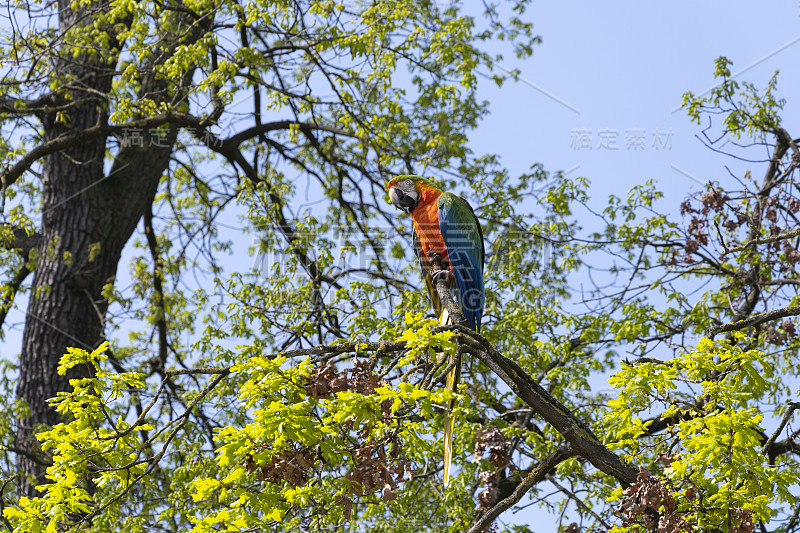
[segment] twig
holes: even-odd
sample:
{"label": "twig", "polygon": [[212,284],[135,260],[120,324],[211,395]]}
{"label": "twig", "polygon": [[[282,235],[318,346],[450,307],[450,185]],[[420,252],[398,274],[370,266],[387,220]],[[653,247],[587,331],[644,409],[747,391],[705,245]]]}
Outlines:
{"label": "twig", "polygon": [[573,492],[559,483],[558,482],[553,475],[547,474],[545,478],[559,490],[565,494],[574,501],[577,506],[581,508],[586,512],[590,514],[607,530],[613,529],[611,525],[610,525],[580,498]]}
{"label": "twig", "polygon": [[725,253],[732,253],[746,250],[746,249],[756,245],[773,243],[781,240],[794,238],[800,236],[800,228],[786,233],[771,237],[751,240],[741,245],[729,249],[725,248]]}
{"label": "twig", "polygon": [[189,369],[183,369],[167,370],[163,373],[168,377],[180,375],[201,375],[224,374],[229,374],[233,367],[229,366],[230,367],[209,367]]}
{"label": "twig", "polygon": [[778,437],[785,427],[795,410],[800,409],[800,402],[790,402],[786,411],[784,414],[778,427],[761,449],[761,454],[766,454],[768,453]]}
{"label": "twig", "polygon": [[12,307],[14,299],[22,284],[31,272],[27,265],[23,265],[16,273],[13,278],[6,286],[5,297],[1,303],[0,301],[0,327],[4,324],[7,315]]}

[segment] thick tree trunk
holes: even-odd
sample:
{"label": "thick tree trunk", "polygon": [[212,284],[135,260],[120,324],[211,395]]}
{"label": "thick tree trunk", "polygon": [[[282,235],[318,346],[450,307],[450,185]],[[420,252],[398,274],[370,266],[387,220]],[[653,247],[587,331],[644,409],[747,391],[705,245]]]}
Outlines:
{"label": "thick tree trunk", "polygon": [[[45,160],[43,168],[43,215],[42,224],[43,246],[35,274],[24,333],[17,395],[29,405],[29,416],[20,422],[18,433],[18,449],[33,451],[38,449],[32,433],[37,424],[52,425],[60,421],[58,414],[45,402],[59,391],[69,391],[69,380],[86,371],[78,368],[63,377],[56,372],[58,362],[69,345],[90,350],[102,343],[107,302],[101,294],[105,285],[114,281],[122,250],[154,197],[160,178],[169,163],[169,150],[128,150],[118,158],[108,176],[102,174],[105,142],[84,143],[65,154],[57,154]],[[45,462],[33,455],[19,454],[18,467],[33,483],[23,480],[20,487],[21,494],[33,495],[33,486],[40,483]],[[95,110],[85,109],[80,119],[97,115]]]}
{"label": "thick tree trunk", "polygon": [[[46,402],[58,392],[70,390],[69,381],[87,370],[81,368],[61,377],[56,371],[59,360],[69,346],[90,350],[102,343],[107,302],[102,295],[103,287],[114,279],[123,248],[154,197],[160,178],[168,165],[175,131],[172,127],[163,146],[150,146],[148,132],[142,132],[143,144],[121,149],[108,175],[104,175],[105,137],[88,141],[42,159],[42,243],[29,303],[23,338],[17,395],[27,403],[30,414],[20,422],[17,433],[18,465],[22,474],[19,489],[20,495],[36,496],[34,487],[42,482],[46,461],[40,454],[34,434],[39,424],[53,425],[60,421],[56,412]],[[88,100],[69,111],[65,120],[56,120],[55,115],[42,117],[45,142],[71,130],[81,130],[107,121],[103,103],[96,98],[110,91],[114,64],[65,54],[56,74],[61,79],[72,78],[71,101]],[[62,32],[77,20],[78,14],[71,9],[69,0],[59,0],[59,19]]]}

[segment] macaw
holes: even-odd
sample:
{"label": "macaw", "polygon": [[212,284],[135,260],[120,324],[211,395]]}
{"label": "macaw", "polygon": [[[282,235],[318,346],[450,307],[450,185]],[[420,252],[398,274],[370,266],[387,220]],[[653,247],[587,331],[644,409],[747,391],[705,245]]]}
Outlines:
{"label": "macaw", "polygon": [[[440,275],[447,275],[455,302],[460,308],[468,327],[479,333],[485,300],[483,273],[485,251],[481,226],[471,206],[459,196],[439,189],[428,179],[413,175],[400,175],[391,180],[387,186],[391,202],[397,207],[409,213],[413,221],[415,251],[418,256],[424,280],[436,315],[442,325],[452,324],[452,318],[442,306],[433,281]],[[452,439],[455,421],[452,412],[455,405],[454,399],[449,406],[444,437],[444,485],[448,484],[452,453]],[[452,370],[448,376],[447,388],[455,392],[460,378],[461,366],[460,355],[456,355]]]}

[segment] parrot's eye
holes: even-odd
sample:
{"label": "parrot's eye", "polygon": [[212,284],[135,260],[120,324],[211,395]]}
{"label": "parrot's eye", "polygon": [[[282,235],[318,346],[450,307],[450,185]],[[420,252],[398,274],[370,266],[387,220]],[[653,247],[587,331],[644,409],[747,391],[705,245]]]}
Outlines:
{"label": "parrot's eye", "polygon": [[403,182],[404,188],[408,188],[413,190],[413,184],[414,184],[413,180],[409,179],[408,179]]}

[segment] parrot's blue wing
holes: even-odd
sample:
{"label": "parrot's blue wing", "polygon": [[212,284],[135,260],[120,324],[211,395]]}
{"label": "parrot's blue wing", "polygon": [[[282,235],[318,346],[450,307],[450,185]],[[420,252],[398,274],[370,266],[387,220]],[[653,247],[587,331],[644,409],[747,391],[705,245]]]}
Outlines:
{"label": "parrot's blue wing", "polygon": [[466,201],[451,193],[442,193],[438,200],[439,214],[439,228],[447,251],[448,257],[460,295],[461,310],[469,327],[479,333],[485,302],[485,295],[483,275],[484,251],[483,237],[479,222],[472,209]]}

